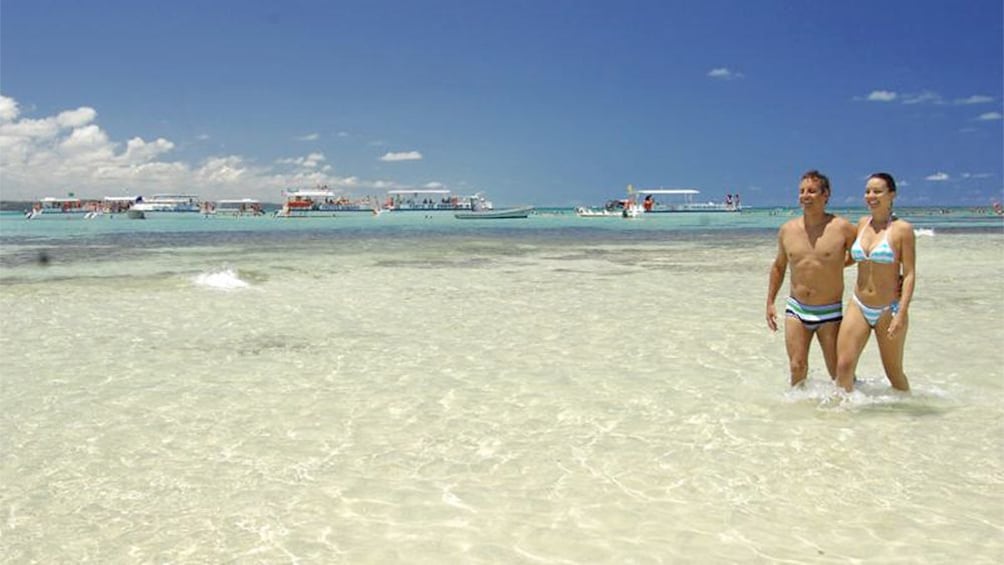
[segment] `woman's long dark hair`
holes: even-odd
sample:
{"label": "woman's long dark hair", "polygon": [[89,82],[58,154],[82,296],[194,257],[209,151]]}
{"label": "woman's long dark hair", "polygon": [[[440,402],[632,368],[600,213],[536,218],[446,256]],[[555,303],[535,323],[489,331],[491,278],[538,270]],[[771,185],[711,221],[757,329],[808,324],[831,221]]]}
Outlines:
{"label": "woman's long dark hair", "polygon": [[895,181],[890,173],[880,172],[870,174],[869,179],[874,178],[878,178],[883,180],[887,185],[892,192],[896,192],[896,186]]}

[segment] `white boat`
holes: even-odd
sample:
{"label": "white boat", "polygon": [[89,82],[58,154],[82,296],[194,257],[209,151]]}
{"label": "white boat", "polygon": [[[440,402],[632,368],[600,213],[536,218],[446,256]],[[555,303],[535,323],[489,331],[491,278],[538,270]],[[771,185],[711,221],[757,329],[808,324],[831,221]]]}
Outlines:
{"label": "white boat", "polygon": [[52,219],[56,218],[69,219],[82,219],[94,214],[100,208],[96,202],[85,201],[79,198],[71,197],[45,197],[34,204],[32,209],[25,213],[25,219]]}
{"label": "white boat", "polygon": [[579,206],[575,210],[576,215],[580,217],[620,217],[621,213],[605,207],[599,210],[592,208]]}
{"label": "white boat", "polygon": [[454,214],[455,218],[460,219],[514,219],[527,218],[534,209],[531,205],[513,208],[501,209],[489,209],[458,212]]}
{"label": "white boat", "polygon": [[396,212],[456,212],[472,210],[472,199],[478,196],[464,197],[454,196],[450,190],[442,189],[406,189],[404,190],[392,190],[387,193],[388,197],[384,204],[385,209]]}
{"label": "white boat", "polygon": [[[656,213],[679,213],[712,212],[739,213],[742,208],[738,194],[733,197],[731,193],[721,202],[695,200],[701,191],[694,189],[660,189],[640,189],[635,192],[641,201],[633,200],[631,206],[625,208],[625,215],[632,215]],[[665,197],[658,200],[657,197]]]}
{"label": "white boat", "polygon": [[112,215],[127,213],[137,203],[143,199],[139,196],[104,196],[102,203],[102,213]]}
{"label": "white boat", "polygon": [[215,202],[209,209],[209,214],[215,217],[244,217],[248,216],[255,217],[265,215],[259,200],[248,198],[242,199],[223,199]]}
{"label": "white boat", "polygon": [[338,215],[350,213],[364,213],[375,214],[380,211],[378,203],[369,198],[353,199],[345,195],[340,195],[324,187],[315,189],[306,189],[288,190],[284,192],[285,202],[282,208],[274,214],[278,217],[332,217]]}
{"label": "white boat", "polygon": [[149,198],[141,198],[128,209],[128,217],[133,218],[172,217],[196,217],[203,213],[203,206],[198,196],[186,194],[156,194]]}

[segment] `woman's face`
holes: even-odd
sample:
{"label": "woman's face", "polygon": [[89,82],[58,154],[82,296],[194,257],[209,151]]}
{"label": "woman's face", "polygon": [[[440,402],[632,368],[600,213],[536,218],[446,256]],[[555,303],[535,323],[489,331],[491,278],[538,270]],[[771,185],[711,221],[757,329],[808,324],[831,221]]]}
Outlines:
{"label": "woman's face", "polygon": [[870,210],[887,210],[891,208],[896,192],[891,190],[884,179],[877,177],[870,177],[866,183],[864,199],[866,204]]}

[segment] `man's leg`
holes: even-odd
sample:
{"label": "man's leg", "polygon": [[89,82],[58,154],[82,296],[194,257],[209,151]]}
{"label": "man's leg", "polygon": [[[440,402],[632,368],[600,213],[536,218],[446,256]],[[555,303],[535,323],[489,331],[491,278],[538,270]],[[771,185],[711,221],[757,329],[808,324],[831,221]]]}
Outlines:
{"label": "man's leg", "polygon": [[809,330],[796,318],[792,316],[785,316],[785,338],[786,348],[789,360],[790,376],[790,384],[794,387],[802,384],[806,380],[808,369],[808,354],[813,332]]}

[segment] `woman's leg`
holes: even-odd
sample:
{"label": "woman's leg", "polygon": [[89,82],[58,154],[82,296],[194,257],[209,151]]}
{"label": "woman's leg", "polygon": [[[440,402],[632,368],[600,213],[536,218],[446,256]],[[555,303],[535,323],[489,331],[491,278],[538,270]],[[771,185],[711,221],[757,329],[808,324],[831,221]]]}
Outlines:
{"label": "woman's leg", "polygon": [[855,372],[858,361],[868,339],[871,329],[856,303],[852,300],[848,305],[846,312],[840,326],[837,341],[837,385],[848,391],[853,390]]}
{"label": "woman's leg", "polygon": [[829,322],[821,325],[816,331],[816,338],[820,346],[828,372],[832,380],[836,379],[837,371],[837,344],[840,322]]}
{"label": "woman's leg", "polygon": [[[910,391],[909,383],[903,368],[903,361],[908,324],[908,317],[903,318],[901,327],[895,336],[890,337],[887,332],[888,327],[892,320],[891,312],[886,312],[882,316],[876,325],[876,337],[884,370],[891,385],[895,390]],[[899,316],[907,314],[895,314]]]}

